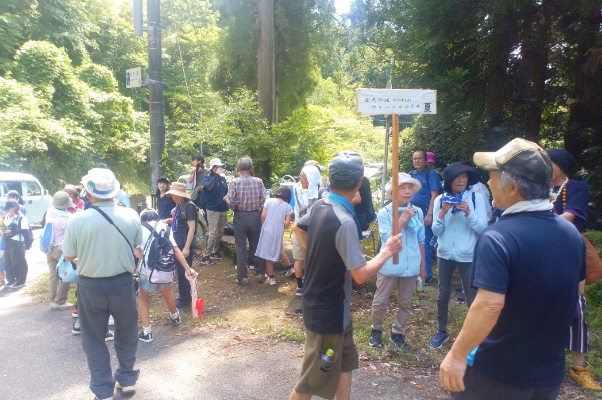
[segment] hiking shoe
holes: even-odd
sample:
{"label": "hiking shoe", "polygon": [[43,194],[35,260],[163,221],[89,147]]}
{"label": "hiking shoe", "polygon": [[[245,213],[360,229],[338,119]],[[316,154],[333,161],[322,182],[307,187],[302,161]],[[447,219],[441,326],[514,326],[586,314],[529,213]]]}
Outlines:
{"label": "hiking shoe", "polygon": [[152,332],[149,332],[149,333],[145,335],[143,331],[142,333],[140,333],[138,337],[140,341],[147,343],[149,343],[153,341]]}
{"label": "hiking shoe", "polygon": [[211,259],[216,260],[222,260],[223,258],[222,254],[218,252],[214,253],[213,252],[210,256]]}
{"label": "hiking shoe", "polygon": [[390,337],[390,340],[398,350],[401,350],[405,348],[409,347],[402,334],[398,334],[392,333]]}
{"label": "hiking shoe", "polygon": [[591,366],[587,364],[586,366],[574,366],[569,368],[568,379],[570,383],[576,386],[586,389],[597,391],[602,391],[602,387],[595,381],[590,371]]}
{"label": "hiking shoe", "polygon": [[105,342],[112,341],[114,340],[114,336],[113,331],[109,330],[108,330],[105,336]]}
{"label": "hiking shoe", "polygon": [[466,300],[465,295],[465,294],[466,293],[462,292],[458,294],[457,299],[458,301],[463,302]]}
{"label": "hiking shoe", "polygon": [[72,332],[70,332],[74,335],[81,335],[81,327],[79,326],[76,327],[75,323],[72,328]]}
{"label": "hiking shoe", "polygon": [[210,256],[204,256],[201,261],[202,264],[209,265],[214,265],[216,264],[215,260],[214,262]]}
{"label": "hiking shoe", "polygon": [[382,347],[382,331],[372,329],[371,332],[370,336],[369,345],[372,347]]}
{"label": "hiking shoe", "polygon": [[270,277],[268,280],[269,285],[276,285],[277,282],[276,281],[275,277]]}
{"label": "hiking shoe", "polygon": [[249,281],[248,278],[237,278],[237,283],[242,286],[246,286],[249,285]]}
{"label": "hiking shoe", "polygon": [[257,283],[260,284],[264,283],[266,279],[266,275],[264,274],[257,274]]}
{"label": "hiking shoe", "polygon": [[122,393],[125,394],[131,394],[135,393],[135,386],[122,386],[117,380],[115,385],[117,389],[121,389]]}
{"label": "hiking shoe", "polygon": [[10,288],[15,289],[19,289],[24,287],[25,285],[25,283],[16,283],[14,284],[9,286]]}
{"label": "hiking shoe", "polygon": [[108,325],[110,326],[114,326],[115,324],[115,323],[114,319],[112,315],[110,315],[108,321]]}
{"label": "hiking shoe", "polygon": [[72,317],[77,318],[78,318],[78,310],[76,306],[73,307]]}
{"label": "hiking shoe", "polygon": [[172,318],[170,314],[168,314],[168,316],[172,323],[174,323],[176,325],[180,325],[181,323],[181,319],[180,314],[178,308],[176,311],[177,315],[176,318]]}
{"label": "hiking shoe", "polygon": [[429,347],[436,349],[441,348],[443,344],[449,340],[449,338],[446,332],[437,331],[436,335],[434,337],[429,344]]}
{"label": "hiking shoe", "polygon": [[62,304],[51,302],[50,308],[53,309],[63,309],[70,308],[74,305],[72,303],[66,302]]}
{"label": "hiking shoe", "polygon": [[102,398],[102,399],[97,396],[95,396],[94,400],[113,400],[114,398],[113,396],[106,398]]}
{"label": "hiking shoe", "polygon": [[458,285],[457,287],[456,285],[456,292],[460,293],[463,292],[463,287],[462,285]]}
{"label": "hiking shoe", "polygon": [[428,285],[432,282],[432,278],[429,278],[427,277],[424,282],[424,285]]}
{"label": "hiking shoe", "polygon": [[295,292],[295,295],[298,296],[302,296],[303,292],[303,289],[301,288],[297,288]]}
{"label": "hiking shoe", "polygon": [[291,266],[285,273],[285,277],[294,278],[295,276],[295,272],[294,267]]}

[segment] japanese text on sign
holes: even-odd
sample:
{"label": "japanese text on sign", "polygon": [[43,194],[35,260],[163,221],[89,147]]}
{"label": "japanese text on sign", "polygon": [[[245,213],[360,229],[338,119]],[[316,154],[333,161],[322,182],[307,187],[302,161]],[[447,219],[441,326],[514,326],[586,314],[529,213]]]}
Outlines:
{"label": "japanese text on sign", "polygon": [[356,112],[366,115],[395,114],[399,115],[414,114],[436,114],[437,104],[436,100],[437,94],[436,90],[393,89],[369,89],[361,88],[356,90]]}

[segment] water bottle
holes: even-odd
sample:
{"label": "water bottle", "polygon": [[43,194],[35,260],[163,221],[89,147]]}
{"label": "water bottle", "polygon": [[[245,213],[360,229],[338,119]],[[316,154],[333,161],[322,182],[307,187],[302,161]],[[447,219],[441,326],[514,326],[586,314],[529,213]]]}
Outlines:
{"label": "water bottle", "polygon": [[333,361],[334,352],[331,348],[325,351],[327,352],[321,354],[321,363],[320,370],[323,372],[327,372],[331,370],[333,366],[334,362]]}
{"label": "water bottle", "polygon": [[416,291],[424,291],[424,285],[421,276],[418,276],[416,282]]}

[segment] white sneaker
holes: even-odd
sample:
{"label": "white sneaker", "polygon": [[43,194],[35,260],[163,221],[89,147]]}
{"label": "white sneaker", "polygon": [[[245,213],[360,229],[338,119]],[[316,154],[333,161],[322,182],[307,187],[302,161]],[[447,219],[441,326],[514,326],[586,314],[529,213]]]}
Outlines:
{"label": "white sneaker", "polygon": [[62,304],[51,302],[50,304],[50,308],[53,309],[64,309],[73,307],[73,304],[66,302]]}
{"label": "white sneaker", "polygon": [[135,386],[123,386],[118,382],[116,380],[116,388],[121,390],[123,394],[132,394],[136,392]]}
{"label": "white sneaker", "polygon": [[290,277],[294,275],[295,273],[294,267],[291,267],[290,269],[285,272],[285,276],[288,277]]}
{"label": "white sneaker", "polygon": [[275,277],[270,277],[268,280],[269,285],[276,285],[276,281]]}
{"label": "white sneaker", "polygon": [[114,326],[115,324],[115,323],[114,319],[112,315],[111,314],[108,321],[108,325],[110,326]]}

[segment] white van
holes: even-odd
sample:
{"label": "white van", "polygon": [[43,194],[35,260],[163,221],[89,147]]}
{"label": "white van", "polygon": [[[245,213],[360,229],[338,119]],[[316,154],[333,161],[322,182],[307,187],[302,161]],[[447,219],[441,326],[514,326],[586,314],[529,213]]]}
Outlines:
{"label": "white van", "polygon": [[6,195],[8,191],[15,190],[23,197],[27,217],[32,224],[41,224],[47,209],[52,205],[52,198],[35,177],[29,174],[10,172],[0,172],[0,207],[6,202]]}

